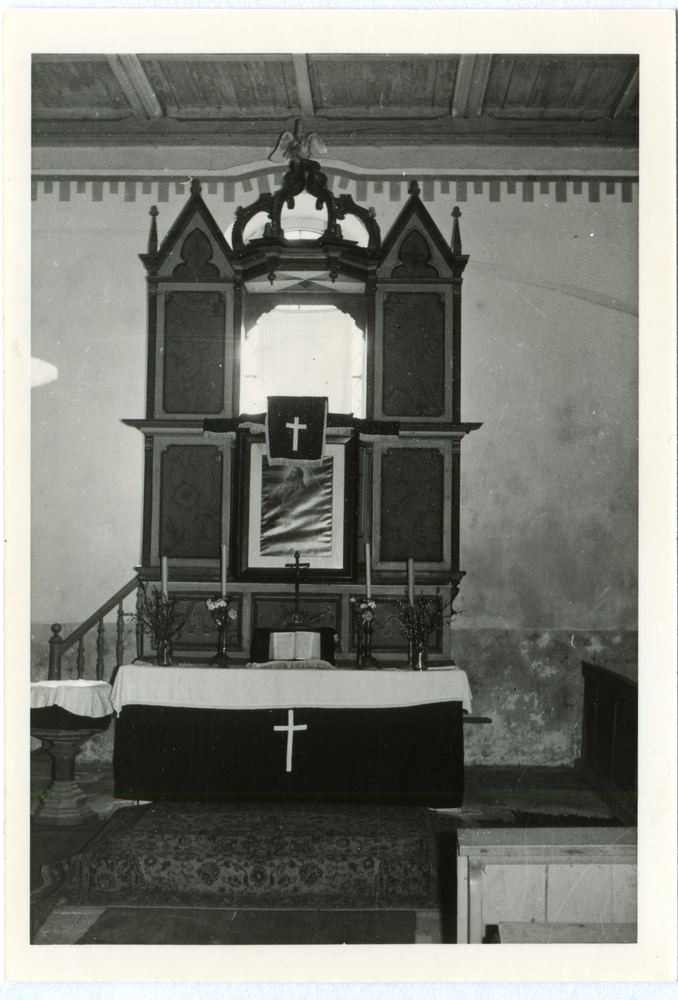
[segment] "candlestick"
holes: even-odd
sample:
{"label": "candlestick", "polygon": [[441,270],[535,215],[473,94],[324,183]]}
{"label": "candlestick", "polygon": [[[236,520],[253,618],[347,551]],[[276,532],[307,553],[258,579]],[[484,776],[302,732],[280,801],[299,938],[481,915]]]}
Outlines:
{"label": "candlestick", "polygon": [[228,552],[226,543],[222,543],[221,548],[221,597],[227,597],[227,587],[226,583],[227,579],[227,570]]}
{"label": "candlestick", "polygon": [[414,606],[415,594],[414,558],[408,558],[407,563],[408,589],[408,596],[410,605]]}
{"label": "candlestick", "polygon": [[366,581],[366,595],[369,600],[371,597],[371,546],[369,542],[365,542],[365,559]]}
{"label": "candlestick", "polygon": [[163,555],[161,562],[161,590],[162,598],[165,602],[168,598],[168,558]]}

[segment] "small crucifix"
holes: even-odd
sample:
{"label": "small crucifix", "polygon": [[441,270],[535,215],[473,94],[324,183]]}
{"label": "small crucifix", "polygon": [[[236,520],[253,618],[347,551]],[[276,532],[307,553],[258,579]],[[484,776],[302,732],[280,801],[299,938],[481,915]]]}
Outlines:
{"label": "small crucifix", "polygon": [[299,423],[299,417],[295,415],[293,423],[287,422],[285,427],[293,430],[293,437],[292,450],[296,452],[298,449],[299,440],[298,439],[300,430],[307,429],[307,425]]}
{"label": "small crucifix", "polygon": [[295,571],[295,608],[293,618],[293,622],[300,617],[299,596],[300,576],[300,572],[302,569],[310,567],[310,563],[300,563],[300,555],[298,551],[294,551],[294,556],[295,562],[290,564],[285,564],[285,568],[289,568]]}
{"label": "small crucifix", "polygon": [[286,772],[292,772],[292,756],[294,732],[297,731],[307,730],[307,725],[294,725],[294,709],[288,709],[288,722],[286,726],[273,726],[274,731],[287,731]]}

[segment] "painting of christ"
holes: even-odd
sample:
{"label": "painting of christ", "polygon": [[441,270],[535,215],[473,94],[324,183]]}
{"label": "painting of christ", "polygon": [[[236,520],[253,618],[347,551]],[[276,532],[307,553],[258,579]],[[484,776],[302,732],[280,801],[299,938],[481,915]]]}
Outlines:
{"label": "painting of christ", "polygon": [[260,532],[260,550],[262,554],[288,556],[290,551],[299,551],[301,557],[330,556],[332,549],[332,506],[333,458],[326,458],[320,467],[308,468],[301,466],[270,466],[267,457],[263,454],[261,474],[262,493]]}
{"label": "painting of christ", "polygon": [[242,456],[245,461],[244,478],[248,483],[243,510],[241,572],[279,570],[284,573],[296,550],[303,561],[310,563],[310,572],[346,574],[347,566],[345,519],[353,508],[351,491],[354,478],[350,461],[347,466],[346,441],[335,440],[325,446],[325,459],[318,465],[301,461],[283,465],[269,465],[266,442],[250,439]]}

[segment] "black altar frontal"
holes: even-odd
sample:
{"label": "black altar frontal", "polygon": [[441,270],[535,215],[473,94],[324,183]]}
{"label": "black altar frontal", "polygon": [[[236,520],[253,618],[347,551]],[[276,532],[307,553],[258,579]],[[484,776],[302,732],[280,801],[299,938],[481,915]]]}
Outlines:
{"label": "black altar frontal", "polygon": [[462,717],[472,706],[466,673],[452,669],[418,674],[412,671],[276,670],[239,669],[224,671],[186,667],[168,668],[128,665],[120,667],[111,698],[117,713],[114,759],[115,795],[120,798],[225,801],[243,799],[344,802],[453,807],[461,806],[464,785]]}

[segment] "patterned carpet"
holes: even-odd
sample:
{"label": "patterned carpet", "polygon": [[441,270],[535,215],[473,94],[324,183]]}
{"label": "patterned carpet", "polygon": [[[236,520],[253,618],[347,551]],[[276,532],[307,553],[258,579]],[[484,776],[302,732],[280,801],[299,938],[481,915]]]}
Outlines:
{"label": "patterned carpet", "polygon": [[120,810],[81,852],[43,867],[43,893],[57,891],[62,900],[92,906],[210,906],[242,908],[412,910],[432,909],[438,905],[435,837],[429,814],[424,809],[368,806],[160,803]]}

